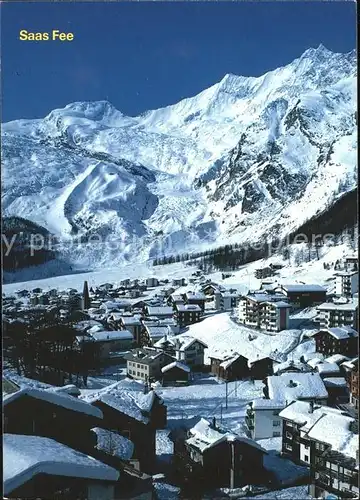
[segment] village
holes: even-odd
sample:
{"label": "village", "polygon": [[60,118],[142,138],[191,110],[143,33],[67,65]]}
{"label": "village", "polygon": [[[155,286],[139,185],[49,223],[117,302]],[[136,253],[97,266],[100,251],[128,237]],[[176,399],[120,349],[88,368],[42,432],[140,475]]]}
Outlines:
{"label": "village", "polygon": [[221,274],[217,280],[197,268],[181,276],[130,278],[93,285],[84,280],[81,288],[26,288],[3,294],[3,347],[5,367],[3,378],[4,448],[4,489],[6,498],[78,498],[113,500],[236,498],[250,496],[260,498],[302,498],[358,498],[359,437],[358,432],[359,389],[358,384],[358,257],[354,253],[325,265],[321,283],[281,277],[282,263],[251,270],[260,284],[252,289],[244,278],[237,284],[232,272]]}

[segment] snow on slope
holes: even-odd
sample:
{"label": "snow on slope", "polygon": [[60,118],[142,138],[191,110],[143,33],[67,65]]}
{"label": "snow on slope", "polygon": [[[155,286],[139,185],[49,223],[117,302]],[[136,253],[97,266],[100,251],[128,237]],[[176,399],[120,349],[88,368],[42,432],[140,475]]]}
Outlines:
{"label": "snow on slope", "polygon": [[77,102],[53,111],[42,120],[19,120],[4,124],[2,129],[4,174],[3,205],[5,215],[18,215],[36,221],[59,236],[99,234],[116,236],[124,245],[121,252],[111,249],[86,246],[66,251],[69,259],[78,265],[101,268],[110,263],[121,265],[128,259],[146,260],[165,246],[174,253],[212,243],[255,241],[265,237],[281,236],[294,229],[318,212],[327,208],[342,194],[356,187],[356,52],[336,54],[321,46],[309,50],[289,64],[258,77],[227,75],[219,82],[195,96],[168,107],[148,112],[137,117],[127,117],[105,100],[93,103]]}

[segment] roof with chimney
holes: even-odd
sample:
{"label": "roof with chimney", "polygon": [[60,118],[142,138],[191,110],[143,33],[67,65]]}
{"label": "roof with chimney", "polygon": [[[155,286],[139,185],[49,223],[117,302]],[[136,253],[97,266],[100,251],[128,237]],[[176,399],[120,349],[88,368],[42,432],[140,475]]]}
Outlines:
{"label": "roof with chimney", "polygon": [[267,376],[267,383],[269,395],[269,399],[271,399],[288,403],[295,400],[314,399],[327,399],[328,394],[323,381],[318,373],[292,373],[290,372],[279,375]]}
{"label": "roof with chimney", "polygon": [[192,447],[198,450],[202,453],[224,441],[232,442],[237,441],[246,443],[246,444],[256,448],[266,454],[266,450],[253,440],[244,435],[237,434],[215,426],[207,420],[202,417],[189,431],[189,438],[185,441],[187,445]]}
{"label": "roof with chimney", "polygon": [[94,391],[90,393],[88,392],[81,397],[86,402],[93,404],[99,401],[117,411],[147,425],[150,420],[150,413],[156,400],[162,403],[162,400],[154,390],[146,391],[146,387],[142,384],[129,379],[125,379],[99,390]]}

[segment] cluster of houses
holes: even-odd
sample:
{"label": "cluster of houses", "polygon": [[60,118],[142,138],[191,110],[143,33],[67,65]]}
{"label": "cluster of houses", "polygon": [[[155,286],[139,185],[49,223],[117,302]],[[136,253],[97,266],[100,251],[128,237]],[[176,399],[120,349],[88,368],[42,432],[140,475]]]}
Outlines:
{"label": "cluster of houses", "polygon": [[17,384],[10,379],[3,378],[3,415],[4,493],[7,498],[85,498],[91,500],[104,500],[127,499],[150,500],[154,498],[152,475],[156,457],[155,442],[156,430],[166,427],[167,409],[160,397],[151,389],[145,391],[143,386],[135,382],[125,380],[87,396],[82,396],[80,390],[72,385],[61,387],[37,387]]}
{"label": "cluster of houses", "polygon": [[[192,488],[206,480],[209,486],[233,488],[271,481],[262,461],[267,452],[257,441],[262,439],[281,438],[283,456],[308,467],[311,481],[310,494],[315,497],[358,498],[358,419],[359,399],[358,376],[358,280],[357,261],[345,259],[338,263],[330,291],[317,284],[280,284],[269,279],[263,281],[259,290],[240,295],[237,289],[217,284],[196,273],[189,279],[159,280],[155,277],[144,280],[123,280],[117,286],[107,283],[93,289],[85,281],[82,295],[72,288],[64,292],[35,289],[31,292],[19,290],[16,297],[6,298],[4,312],[9,317],[25,317],[29,309],[48,312],[60,318],[73,318],[78,348],[83,350],[89,343],[94,346],[102,366],[125,363],[127,379],[85,396],[74,386],[39,388],[20,387],[10,380],[4,380],[4,455],[9,458],[5,471],[5,495],[18,498],[55,498],[66,495],[71,498],[105,499],[123,498],[144,500],[153,498],[151,475],[154,471],[156,430],[166,427],[166,406],[152,387],[156,381],[164,386],[189,384],[195,371],[207,371],[226,382],[244,379],[263,380],[263,397],[250,402],[246,411],[244,432],[232,433],[213,419],[193,418],[172,429],[169,436],[174,446],[173,464],[175,473]],[[316,309],[318,326],[311,334],[317,351],[305,354],[297,361],[282,362],[245,344],[239,352],[210,356],[210,366],[205,367],[204,358],[208,345],[188,333],[187,327],[216,312],[233,311],[241,324],[273,334],[289,329],[291,313],[309,307]],[[18,457],[25,457],[19,470]]]}

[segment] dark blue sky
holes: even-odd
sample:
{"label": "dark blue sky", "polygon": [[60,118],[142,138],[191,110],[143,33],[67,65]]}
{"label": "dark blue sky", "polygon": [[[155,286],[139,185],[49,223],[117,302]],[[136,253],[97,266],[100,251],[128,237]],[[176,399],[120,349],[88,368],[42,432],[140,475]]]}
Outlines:
{"label": "dark blue sky", "polygon": [[[302,2],[192,2],[56,3],[2,3],[2,83],[3,103],[2,120],[43,117],[53,109],[78,100],[108,100],[124,113],[131,115],[177,102],[182,98],[192,96],[220,80],[227,73],[256,76],[276,67],[289,63],[309,47],[316,47],[321,43],[333,51],[348,52],[356,46],[355,2]],[[18,40],[20,29],[49,32],[53,29],[74,32],[74,42],[26,42]]]}

